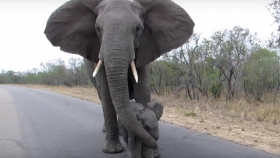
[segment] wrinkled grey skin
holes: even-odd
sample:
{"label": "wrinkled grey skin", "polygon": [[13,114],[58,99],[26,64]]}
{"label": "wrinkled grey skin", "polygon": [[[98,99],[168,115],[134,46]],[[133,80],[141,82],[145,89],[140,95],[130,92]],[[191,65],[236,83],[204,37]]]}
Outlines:
{"label": "wrinkled grey skin", "polygon": [[[153,100],[153,101],[148,103],[146,107],[143,106],[143,105],[133,101],[130,102],[131,111],[132,113],[138,121],[139,124],[145,128],[155,140],[158,140],[159,138],[158,121],[161,117],[163,112],[163,106],[159,103],[157,101]],[[145,146],[140,139],[136,137],[133,133],[128,132],[121,122],[119,124],[122,135],[127,146],[129,158],[152,158],[156,157],[156,158],[160,157],[158,150],[153,151],[153,149]]]}
{"label": "wrinkled grey skin", "polygon": [[[151,101],[148,83],[146,66],[151,62],[170,50],[177,48],[184,44],[193,33],[194,23],[185,10],[170,0],[139,0],[135,1],[125,0],[70,0],[53,12],[48,20],[44,33],[53,46],[58,46],[61,50],[69,53],[78,54],[88,60],[89,70],[90,74],[100,59],[103,63],[101,68],[94,79],[95,85],[102,104],[106,129],[106,138],[103,151],[107,153],[115,153],[122,152],[123,148],[120,142],[117,119],[117,115],[122,123],[130,133],[134,133],[147,146],[153,148],[157,148],[157,142],[142,126],[137,124],[137,120],[134,118],[129,109],[129,100],[134,99],[139,103],[145,105]],[[139,78],[138,84],[136,83],[131,74],[130,63],[135,60]]]}

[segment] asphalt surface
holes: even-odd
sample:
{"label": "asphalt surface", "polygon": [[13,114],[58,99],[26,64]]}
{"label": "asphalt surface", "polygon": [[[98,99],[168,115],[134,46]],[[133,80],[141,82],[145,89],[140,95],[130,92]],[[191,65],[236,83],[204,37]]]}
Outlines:
{"label": "asphalt surface", "polygon": [[[103,153],[102,148],[104,142],[105,134],[101,132],[103,121],[102,110],[100,105],[87,101],[51,92],[26,88],[7,86],[0,86],[0,158],[127,158],[126,152],[112,155]],[[175,126],[167,123],[160,122],[160,135],[159,145],[161,153],[161,158],[280,158],[278,156],[237,144],[204,134]]]}

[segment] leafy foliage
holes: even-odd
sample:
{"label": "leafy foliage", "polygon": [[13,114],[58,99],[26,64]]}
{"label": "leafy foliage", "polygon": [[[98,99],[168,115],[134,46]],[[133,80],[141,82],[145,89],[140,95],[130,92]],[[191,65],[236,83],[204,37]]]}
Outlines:
{"label": "leafy foliage", "polygon": [[28,70],[24,72],[20,72],[8,71],[2,70],[1,74],[0,75],[0,83],[5,83],[10,84],[8,83],[21,84],[36,84],[53,85],[60,86],[58,85],[75,86],[88,86],[90,82],[89,81],[88,76],[86,73],[85,67],[82,59],[78,58],[70,58],[67,65],[64,63],[66,62],[61,59],[55,59],[55,60],[40,64],[40,68],[33,68],[32,70]]}
{"label": "leafy foliage", "polygon": [[272,52],[266,49],[259,49],[252,53],[245,66],[244,70],[244,74],[243,78],[245,86],[247,92],[253,95],[256,99],[256,100],[261,101],[262,96],[265,91],[270,89],[275,86],[276,86],[275,82],[277,79],[273,74],[278,73],[279,66],[279,58],[275,52]]}
{"label": "leafy foliage", "polygon": [[278,24],[278,36],[277,36],[273,34],[272,35],[272,39],[268,42],[270,42],[270,46],[275,46],[275,44],[278,46],[280,46],[280,0],[273,0],[273,2],[269,3],[267,7],[268,9],[275,21],[274,22]]}
{"label": "leafy foliage", "polygon": [[[195,99],[197,100],[203,97],[217,99],[223,96],[227,101],[239,97],[243,97],[247,98],[251,96],[255,98],[258,101],[262,101],[264,93],[274,94],[274,102],[276,102],[277,95],[280,88],[279,78],[280,74],[279,63],[279,57],[276,52],[270,50],[270,46],[261,46],[256,34],[252,34],[249,30],[237,26],[230,30],[224,30],[216,32],[208,39],[200,39],[200,35],[194,34],[188,42],[180,48],[171,52],[164,56],[164,58],[159,61],[155,62],[149,66],[157,67],[160,62],[163,69],[165,67],[161,64],[165,64],[174,71],[173,72],[169,70],[164,72],[162,70],[153,72],[153,83],[157,83],[159,87],[166,90],[165,85],[161,84],[171,80],[168,90],[172,90],[172,93],[178,96],[180,92],[185,91],[185,96],[191,100]],[[156,78],[163,73],[168,73],[172,74],[171,77],[161,77],[159,82]],[[174,77],[177,81],[174,82]]]}

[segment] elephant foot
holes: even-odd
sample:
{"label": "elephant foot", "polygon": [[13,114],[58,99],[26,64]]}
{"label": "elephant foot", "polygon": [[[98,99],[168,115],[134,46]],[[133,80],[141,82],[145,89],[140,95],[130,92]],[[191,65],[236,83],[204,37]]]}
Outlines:
{"label": "elephant foot", "polygon": [[144,147],[142,151],[142,157],[145,158],[154,158],[154,153],[152,148]]}
{"label": "elephant foot", "polygon": [[160,154],[159,149],[153,149],[154,157],[155,158],[160,158]]}
{"label": "elephant foot", "polygon": [[104,153],[108,153],[110,154],[123,152],[124,151],[124,147],[122,145],[119,140],[107,140],[104,145],[103,150]]}

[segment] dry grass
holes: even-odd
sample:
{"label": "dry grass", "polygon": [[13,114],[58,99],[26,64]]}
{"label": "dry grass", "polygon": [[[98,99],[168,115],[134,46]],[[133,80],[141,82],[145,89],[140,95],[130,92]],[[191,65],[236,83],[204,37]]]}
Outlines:
{"label": "dry grass", "polygon": [[[249,103],[242,99],[230,102],[218,101],[187,101],[183,98],[176,98],[168,96],[164,97],[152,96],[164,104],[165,108],[164,113],[161,120],[170,123],[190,129],[198,131],[232,141],[258,149],[279,155],[280,155],[280,105],[276,106],[263,103],[262,104],[253,102]],[[96,90],[92,88],[75,87],[71,88],[62,86],[56,87],[52,86],[32,85],[21,85],[25,87],[47,90],[95,102],[100,103]]]}
{"label": "dry grass", "polygon": [[280,155],[280,106],[275,106],[268,104],[264,104],[256,105],[247,103],[245,100],[236,100],[228,103],[221,101],[208,101],[208,104],[203,101],[199,102],[195,101],[187,101],[182,98],[173,99],[173,97],[161,97],[153,96],[165,105],[164,114],[161,120],[170,123],[174,124],[211,135],[235,142],[272,153]]}

